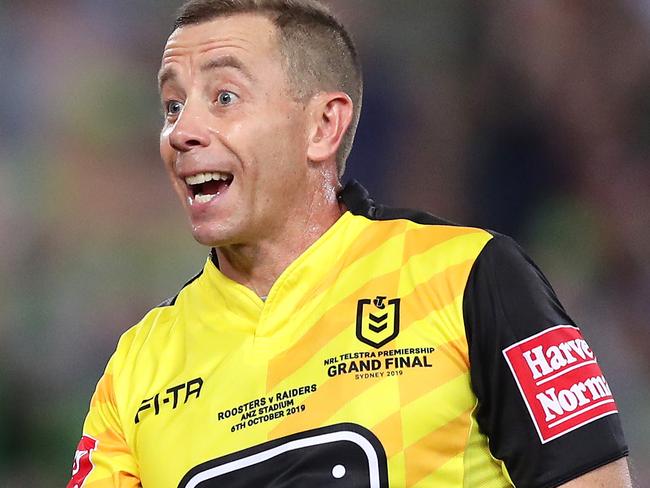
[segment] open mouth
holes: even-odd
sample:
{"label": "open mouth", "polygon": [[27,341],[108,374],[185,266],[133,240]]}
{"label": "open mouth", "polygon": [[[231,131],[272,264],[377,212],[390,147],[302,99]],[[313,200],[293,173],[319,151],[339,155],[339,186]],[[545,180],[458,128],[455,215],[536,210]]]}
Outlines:
{"label": "open mouth", "polygon": [[206,173],[201,173],[191,176],[186,177],[185,181],[189,189],[191,200],[200,203],[206,203],[210,201],[226,191],[233,181],[233,174],[222,172],[208,172]]}

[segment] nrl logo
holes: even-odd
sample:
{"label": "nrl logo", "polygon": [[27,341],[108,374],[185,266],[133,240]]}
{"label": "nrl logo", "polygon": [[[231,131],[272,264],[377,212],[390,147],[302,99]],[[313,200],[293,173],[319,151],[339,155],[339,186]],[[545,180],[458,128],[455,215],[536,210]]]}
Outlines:
{"label": "nrl logo", "polygon": [[356,323],[356,336],[362,342],[376,348],[380,348],[397,337],[399,333],[400,313],[400,299],[396,298],[388,300],[386,296],[378,296],[373,299],[362,299],[358,301]]}

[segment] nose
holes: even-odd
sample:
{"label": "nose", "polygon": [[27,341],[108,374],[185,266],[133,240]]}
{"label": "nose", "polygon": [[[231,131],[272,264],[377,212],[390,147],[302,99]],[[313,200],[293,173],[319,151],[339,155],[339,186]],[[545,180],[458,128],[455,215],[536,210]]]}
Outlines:
{"label": "nose", "polygon": [[208,123],[209,114],[201,111],[198,107],[191,105],[188,101],[175,122],[173,127],[169,134],[169,144],[176,150],[182,152],[187,152],[194,148],[209,145],[210,141]]}

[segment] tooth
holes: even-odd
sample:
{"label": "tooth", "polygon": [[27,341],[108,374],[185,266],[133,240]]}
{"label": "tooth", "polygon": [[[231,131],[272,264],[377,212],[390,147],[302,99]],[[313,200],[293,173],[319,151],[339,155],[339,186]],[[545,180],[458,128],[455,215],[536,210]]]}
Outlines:
{"label": "tooth", "polygon": [[202,183],[206,180],[203,179],[203,172],[192,176],[188,176],[186,179],[187,184],[192,185],[194,185]]}
{"label": "tooth", "polygon": [[210,201],[217,196],[214,194],[206,194],[208,195],[201,194],[197,194],[194,198],[194,200],[200,203],[206,203]]}
{"label": "tooth", "polygon": [[230,175],[228,173],[220,172],[211,172],[207,173],[199,173],[195,175],[186,177],[185,180],[188,185],[195,185],[204,183],[212,180],[219,181],[227,181]]}

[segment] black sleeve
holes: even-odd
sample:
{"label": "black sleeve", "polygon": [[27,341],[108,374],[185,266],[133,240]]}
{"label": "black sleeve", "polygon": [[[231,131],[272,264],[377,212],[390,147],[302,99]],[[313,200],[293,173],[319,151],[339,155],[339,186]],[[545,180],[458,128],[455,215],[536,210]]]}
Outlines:
{"label": "black sleeve", "polygon": [[474,263],[464,295],[463,308],[469,350],[472,387],[478,399],[477,419],[480,429],[489,439],[489,445],[493,456],[503,461],[516,486],[536,488],[554,487],[626,455],[627,449],[615,404],[593,354],[557,298],[551,286],[541,272],[512,239],[496,234]]}

